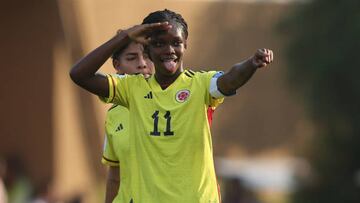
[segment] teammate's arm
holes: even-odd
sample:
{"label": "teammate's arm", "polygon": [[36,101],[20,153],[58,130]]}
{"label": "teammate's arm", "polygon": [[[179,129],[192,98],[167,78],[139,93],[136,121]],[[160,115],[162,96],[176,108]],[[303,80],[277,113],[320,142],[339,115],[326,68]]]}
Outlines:
{"label": "teammate's arm", "polygon": [[120,186],[119,167],[117,166],[110,166],[108,172],[106,187],[105,202],[106,203],[112,203],[116,196],[118,192]]}
{"label": "teammate's arm", "polygon": [[92,93],[93,93],[102,97],[108,97],[109,91],[109,87],[107,79],[104,75],[96,73],[100,68],[112,54],[116,50],[127,45],[131,40],[145,44],[148,43],[149,38],[147,37],[149,33],[157,29],[169,29],[169,26],[167,22],[162,23],[158,23],[139,25],[134,26],[124,31],[120,31],[112,38],[97,48],[81,59],[74,65],[70,71],[70,76],[73,81],[78,85]]}
{"label": "teammate's arm", "polygon": [[228,72],[218,78],[217,84],[219,91],[225,95],[229,95],[233,94],[236,90],[247,82],[255,72],[256,72],[257,68],[261,68],[266,66],[273,61],[273,54],[272,50],[266,49],[259,49],[252,57],[244,61],[234,65]]}

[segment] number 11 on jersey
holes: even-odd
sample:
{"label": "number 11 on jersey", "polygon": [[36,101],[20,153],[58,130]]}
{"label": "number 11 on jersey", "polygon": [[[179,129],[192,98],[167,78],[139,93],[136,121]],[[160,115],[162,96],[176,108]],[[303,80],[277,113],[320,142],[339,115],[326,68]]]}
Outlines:
{"label": "number 11 on jersey", "polygon": [[[175,132],[171,131],[171,116],[170,111],[166,111],[165,115],[163,116],[166,120],[166,128],[164,132],[163,132],[165,136],[173,136]],[[160,133],[158,127],[159,115],[159,111],[155,111],[152,116],[153,120],[154,120],[153,131],[150,132],[150,135],[155,136],[160,136],[161,132]]]}

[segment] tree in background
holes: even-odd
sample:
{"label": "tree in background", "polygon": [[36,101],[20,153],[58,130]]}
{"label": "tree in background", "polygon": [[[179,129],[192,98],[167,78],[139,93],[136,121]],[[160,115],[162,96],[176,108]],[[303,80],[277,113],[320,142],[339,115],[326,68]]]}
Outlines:
{"label": "tree in background", "polygon": [[285,23],[282,27],[290,30],[291,39],[287,50],[289,63],[289,80],[292,87],[297,90],[304,99],[307,109],[316,128],[315,135],[312,141],[310,149],[306,156],[312,168],[313,175],[311,182],[300,182],[298,187],[292,198],[293,203],[360,203],[360,197],[360,0],[313,0],[299,7]]}

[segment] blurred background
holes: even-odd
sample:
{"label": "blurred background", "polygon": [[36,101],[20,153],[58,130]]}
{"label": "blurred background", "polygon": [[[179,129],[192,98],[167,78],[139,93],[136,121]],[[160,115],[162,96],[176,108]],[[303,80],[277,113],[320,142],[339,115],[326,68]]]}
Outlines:
{"label": "blurred background", "polygon": [[[105,187],[106,167],[100,163],[104,134],[103,130],[106,111],[109,107],[71,82],[68,73],[72,65],[84,55],[114,35],[116,30],[141,23],[143,18],[150,12],[167,8],[182,14],[189,26],[189,39],[184,65],[194,70],[225,70],[254,53],[257,48],[272,48],[276,58],[270,68],[259,70],[245,86],[239,89],[237,95],[229,98],[216,110],[212,127],[215,161],[224,203],[360,203],[360,79],[360,63],[357,59],[360,48],[360,0],[354,0],[139,0],[135,1],[111,0],[2,0],[0,8],[1,80],[0,91],[0,203],[7,203],[2,198],[6,195],[9,203],[44,202],[103,202]],[[111,63],[107,62],[102,69],[103,72],[114,72]]]}

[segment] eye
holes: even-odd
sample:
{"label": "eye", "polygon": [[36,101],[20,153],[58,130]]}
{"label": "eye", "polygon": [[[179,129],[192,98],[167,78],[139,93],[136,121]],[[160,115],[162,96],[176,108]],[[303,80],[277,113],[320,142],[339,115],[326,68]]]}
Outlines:
{"label": "eye", "polygon": [[182,43],[182,41],[176,41],[172,44],[175,46],[180,46]]}
{"label": "eye", "polygon": [[126,60],[128,61],[132,61],[136,59],[137,58],[133,56],[131,57],[127,57]]}
{"label": "eye", "polygon": [[152,45],[155,47],[160,47],[164,45],[164,43],[160,41],[153,41]]}

